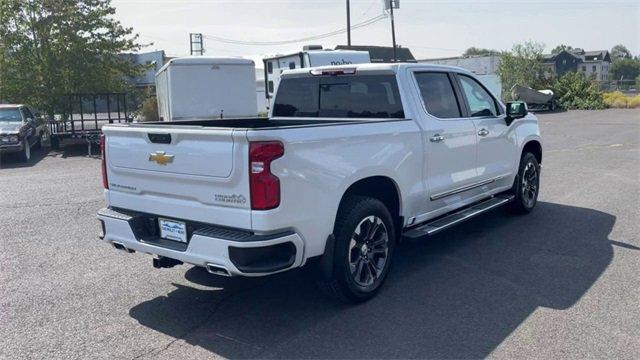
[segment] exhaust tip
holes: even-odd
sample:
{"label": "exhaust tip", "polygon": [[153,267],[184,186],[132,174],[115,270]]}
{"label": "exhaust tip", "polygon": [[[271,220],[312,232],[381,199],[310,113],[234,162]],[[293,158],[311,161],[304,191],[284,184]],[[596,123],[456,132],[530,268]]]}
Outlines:
{"label": "exhaust tip", "polygon": [[124,244],[117,242],[112,242],[112,244],[116,249],[125,251],[129,253],[134,253],[135,251],[124,246]]}
{"label": "exhaust tip", "polygon": [[231,277],[231,275],[229,271],[224,267],[219,265],[208,263],[207,265],[206,263],[206,268],[209,273],[222,276]]}

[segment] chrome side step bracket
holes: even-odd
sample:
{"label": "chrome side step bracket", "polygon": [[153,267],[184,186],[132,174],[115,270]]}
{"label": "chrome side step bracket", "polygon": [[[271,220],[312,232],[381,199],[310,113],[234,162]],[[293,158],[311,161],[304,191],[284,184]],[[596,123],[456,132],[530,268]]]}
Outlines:
{"label": "chrome side step bracket", "polygon": [[426,236],[433,235],[441,231],[496,208],[510,202],[514,199],[514,195],[499,195],[456,211],[452,213],[407,230],[402,235],[408,238],[420,238]]}

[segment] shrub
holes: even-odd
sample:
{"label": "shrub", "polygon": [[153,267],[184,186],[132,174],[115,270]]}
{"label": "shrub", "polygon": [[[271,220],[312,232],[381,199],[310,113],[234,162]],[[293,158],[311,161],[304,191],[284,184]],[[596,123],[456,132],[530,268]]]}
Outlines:
{"label": "shrub", "polygon": [[612,108],[640,108],[640,95],[632,96],[628,96],[619,91],[604,93],[603,96],[604,103],[607,107]]}
{"label": "shrub", "polygon": [[151,96],[144,100],[139,110],[139,114],[143,119],[142,121],[148,122],[151,121],[157,121],[159,120],[157,100],[156,96]]}
{"label": "shrub", "polygon": [[587,79],[583,74],[575,72],[570,72],[556,79],[552,86],[558,104],[565,109],[581,109],[585,110],[602,109],[605,105],[602,93],[599,89],[598,83],[592,79]]}
{"label": "shrub", "polygon": [[605,93],[603,95],[603,99],[604,103],[607,107],[622,108],[626,108],[627,104],[627,100],[625,95],[619,91],[613,91],[615,92],[611,92]]}
{"label": "shrub", "polygon": [[640,95],[637,95],[633,97],[629,97],[628,101],[627,102],[627,107],[630,108],[640,108]]}

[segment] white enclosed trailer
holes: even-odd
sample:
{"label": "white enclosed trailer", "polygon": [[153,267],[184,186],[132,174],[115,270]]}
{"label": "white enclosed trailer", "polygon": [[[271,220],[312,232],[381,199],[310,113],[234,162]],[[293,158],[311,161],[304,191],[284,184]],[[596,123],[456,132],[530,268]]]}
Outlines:
{"label": "white enclosed trailer", "polygon": [[286,55],[280,55],[263,59],[264,65],[265,90],[266,98],[269,99],[274,95],[280,80],[280,74],[285,70],[332,65],[341,65],[371,63],[369,51],[343,50],[323,50],[321,46],[305,46],[303,51]]}
{"label": "white enclosed trailer", "polygon": [[194,119],[206,119],[226,117],[253,117],[257,115],[255,65],[252,60],[236,58],[198,57],[173,58],[156,73],[156,88],[159,114],[159,118],[163,121]]}

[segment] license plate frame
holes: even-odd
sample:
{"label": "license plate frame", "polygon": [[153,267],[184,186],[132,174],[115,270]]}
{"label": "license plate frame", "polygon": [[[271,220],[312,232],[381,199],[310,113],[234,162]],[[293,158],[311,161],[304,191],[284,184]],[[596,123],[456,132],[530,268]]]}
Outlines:
{"label": "license plate frame", "polygon": [[187,227],[185,222],[171,219],[163,218],[158,218],[158,225],[160,232],[160,237],[164,239],[178,242],[183,243],[188,243],[187,234]]}

